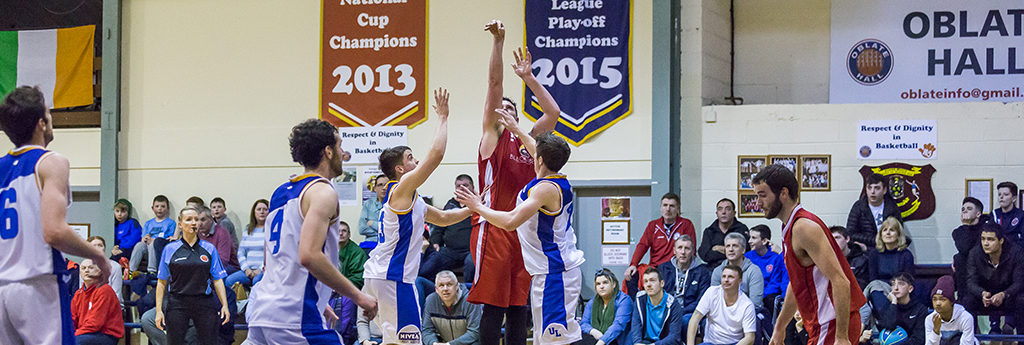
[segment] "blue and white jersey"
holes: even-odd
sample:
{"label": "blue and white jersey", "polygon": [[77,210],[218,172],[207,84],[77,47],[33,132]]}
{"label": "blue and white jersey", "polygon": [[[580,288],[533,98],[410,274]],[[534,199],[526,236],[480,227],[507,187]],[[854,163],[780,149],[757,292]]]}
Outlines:
{"label": "blue and white jersey", "polygon": [[528,183],[518,195],[517,206],[527,199],[532,188],[542,183],[552,183],[558,187],[561,195],[561,208],[556,212],[550,213],[542,209],[528,219],[517,228],[526,270],[532,275],[551,274],[558,274],[579,266],[584,262],[584,253],[576,248],[576,237],[571,225],[574,195],[568,181],[564,175],[553,175],[541,178],[537,178]]}
{"label": "blue and white jersey", "polygon": [[[45,242],[43,235],[41,212],[41,185],[37,171],[38,163],[52,153],[39,146],[26,146],[14,150],[0,158],[0,176],[3,180],[0,184],[0,258],[0,282],[20,281],[48,274],[61,274],[67,270],[62,254]],[[70,191],[67,192],[70,206]]]}
{"label": "blue and white jersey", "polygon": [[[329,180],[317,175],[308,174],[294,177],[276,189],[270,201],[270,209],[266,222],[266,238],[264,242],[265,259],[264,274],[262,280],[252,288],[247,309],[247,320],[251,326],[286,328],[325,328],[322,314],[328,304],[332,289],[317,280],[299,261],[299,243],[302,225],[304,221],[301,209],[301,201],[304,194],[312,185],[323,182],[333,187]],[[333,266],[337,267],[339,263],[338,253],[339,219],[335,218],[330,221],[322,250]]]}
{"label": "blue and white jersey", "polygon": [[386,186],[386,194],[378,221],[379,226],[377,246],[370,252],[369,258],[364,265],[363,278],[369,278],[382,279],[413,284],[418,274],[420,263],[420,256],[425,228],[425,217],[427,206],[425,201],[415,192],[413,204],[408,210],[394,210],[389,203],[394,188],[398,182],[390,180]]}

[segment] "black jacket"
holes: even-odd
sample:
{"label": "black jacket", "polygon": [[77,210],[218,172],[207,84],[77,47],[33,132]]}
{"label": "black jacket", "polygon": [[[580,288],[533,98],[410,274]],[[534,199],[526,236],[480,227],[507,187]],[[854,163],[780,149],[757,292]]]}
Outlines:
{"label": "black jacket", "polygon": [[712,224],[703,230],[701,242],[698,251],[699,257],[706,263],[708,267],[716,267],[727,258],[723,253],[712,250],[712,247],[716,245],[724,245],[724,241],[725,237],[728,233],[737,232],[741,234],[746,238],[748,235],[748,227],[736,219],[725,234],[719,228],[719,221],[716,219]]}
{"label": "black jacket", "polygon": [[967,262],[967,278],[966,285],[970,298],[980,299],[983,291],[994,293],[1005,292],[1007,297],[1016,296],[1024,291],[1024,278],[1024,260],[1020,247],[1006,242],[997,266],[993,266],[989,261],[989,255],[979,248],[970,252]]}
{"label": "black jacket", "polygon": [[[468,217],[460,222],[446,227],[437,226],[431,231],[429,241],[432,244],[437,244],[442,247],[446,247],[450,250],[458,252],[469,251],[470,236],[472,228],[471,219],[473,217]],[[446,203],[443,209],[446,210],[462,208],[462,206],[453,198]]]}
{"label": "black jacket", "polygon": [[870,281],[870,269],[869,256],[857,245],[851,243],[848,247],[850,251],[846,258],[857,281],[861,289],[865,288]]}
{"label": "black jacket", "polygon": [[[712,270],[707,266],[700,263],[695,258],[691,261],[686,280],[684,283],[686,287],[682,295],[677,295],[676,303],[680,305],[683,314],[693,313],[700,299],[704,293],[711,285],[711,278]],[[657,267],[664,278],[664,288],[665,293],[675,294],[677,281],[675,259],[673,258]]]}
{"label": "black jacket", "polygon": [[[869,248],[875,247],[875,242],[876,234],[878,230],[875,225],[875,219],[872,213],[866,196],[863,196],[853,204],[849,213],[846,227],[852,242],[862,243]],[[883,219],[887,219],[893,217],[902,222],[901,214],[894,200],[887,195],[883,197]]]}
{"label": "black jacket", "polygon": [[930,312],[928,308],[922,304],[912,300],[907,304],[889,304],[887,308],[883,307],[884,312],[880,313],[878,323],[879,328],[887,330],[895,330],[897,326],[902,328],[907,332],[909,339],[908,344],[925,344],[925,326],[924,322],[932,322],[926,319]]}

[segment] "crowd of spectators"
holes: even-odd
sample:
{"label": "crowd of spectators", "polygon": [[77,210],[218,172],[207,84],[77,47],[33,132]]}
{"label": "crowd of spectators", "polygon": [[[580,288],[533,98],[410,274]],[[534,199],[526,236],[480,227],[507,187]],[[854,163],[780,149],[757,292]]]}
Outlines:
{"label": "crowd of spectators", "polygon": [[[669,192],[660,199],[661,217],[648,223],[621,281],[613,272],[603,267],[593,275],[594,296],[584,303],[580,322],[585,344],[767,344],[777,311],[788,287],[788,275],[778,242],[772,242],[772,230],[764,224],[749,228],[736,219],[735,203],[728,198],[716,202],[716,218],[697,238],[692,221],[680,216],[680,197]],[[135,307],[151,343],[232,343],[235,322],[241,322],[248,290],[262,278],[266,219],[271,204],[263,198],[252,203],[248,222],[237,232],[222,198],[214,198],[208,208],[199,197],[190,197],[178,218],[170,217],[170,200],[158,194],[151,205],[154,217],[142,223],[132,217],[132,203],[121,198],[114,206],[115,228],[110,264],[122,269],[105,283],[92,280],[95,264],[87,260],[67,265],[79,271],[79,289],[72,296],[72,316],[81,344],[115,344],[125,333],[124,322],[133,322],[127,309]],[[915,279],[917,267],[909,238],[885,178],[875,174],[866,178],[863,196],[853,204],[846,225],[830,227],[835,246],[842,252],[868,302],[861,308],[862,344],[976,344],[975,333],[1012,333],[1024,323],[1024,253],[1021,247],[1024,212],[1016,206],[1018,187],[1009,181],[998,184],[999,208],[985,216],[980,200],[967,196],[961,204],[961,224],[950,233],[957,252],[952,258],[951,273],[933,283]],[[481,306],[465,301],[475,269],[468,250],[471,219],[451,226],[426,229],[418,288],[422,307],[423,344],[478,344]],[[365,200],[357,229],[365,240],[361,243],[351,240],[352,229],[343,221],[339,238],[339,271],[361,289],[363,266],[376,241],[376,222],[387,178],[371,178],[374,197]],[[346,344],[379,345],[381,334],[351,300],[337,295],[330,301],[338,318],[334,325]],[[786,344],[804,344],[808,336],[798,312],[786,329]],[[213,260],[205,265],[172,264],[172,258],[195,259],[204,255]],[[460,174],[454,186],[473,188],[473,178]],[[88,239],[89,244],[106,249],[106,240],[95,236]],[[446,202],[445,209],[463,207],[453,198]]]}

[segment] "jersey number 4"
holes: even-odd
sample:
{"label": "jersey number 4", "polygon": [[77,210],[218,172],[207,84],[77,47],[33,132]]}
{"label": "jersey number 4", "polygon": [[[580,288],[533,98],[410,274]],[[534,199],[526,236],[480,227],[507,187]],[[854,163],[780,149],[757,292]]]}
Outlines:
{"label": "jersey number 4", "polygon": [[279,211],[279,213],[273,218],[270,229],[270,233],[269,242],[272,242],[274,246],[273,247],[272,254],[277,254],[280,248],[280,241],[281,231],[283,224],[283,211]]}
{"label": "jersey number 4", "polygon": [[14,206],[17,201],[16,192],[14,189],[8,189],[0,193],[0,205],[4,206],[0,212],[0,235],[0,239],[10,239],[16,237],[19,231],[18,216],[16,208]]}

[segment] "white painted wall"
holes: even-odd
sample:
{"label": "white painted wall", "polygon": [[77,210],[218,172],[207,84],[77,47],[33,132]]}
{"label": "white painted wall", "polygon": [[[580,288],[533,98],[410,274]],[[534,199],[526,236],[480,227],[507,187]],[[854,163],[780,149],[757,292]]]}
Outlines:
{"label": "white painted wall", "polygon": [[[292,125],[316,115],[318,86],[318,46],[320,1],[132,1],[123,3],[123,105],[119,176],[122,195],[136,202],[140,219],[152,217],[147,205],[155,194],[166,194],[178,208],[189,195],[198,195],[209,201],[213,196],[225,197],[230,215],[245,224],[252,201],[266,197],[292,173],[302,172],[288,154],[287,135]],[[512,49],[523,44],[522,1],[458,1],[430,1],[429,88],[446,87],[452,92],[449,144],[444,162],[421,190],[421,194],[434,196],[439,207],[451,196],[454,177],[464,172],[476,177],[476,154],[491,38],[481,27],[492,18],[504,19],[507,29],[505,62],[512,63]],[[575,151],[564,172],[574,179],[650,179],[651,66],[651,4],[647,1],[634,1],[633,74],[634,113]],[[430,121],[410,131],[409,143],[416,153],[426,151],[437,123]],[[504,84],[506,94],[518,99],[523,84],[507,69]],[[358,218],[359,207],[347,207],[342,210],[343,219],[353,224]]]}
{"label": "white painted wall", "polygon": [[[851,206],[859,196],[863,181],[858,171],[862,165],[880,165],[890,161],[860,160],[856,155],[856,128],[858,120],[920,119],[935,119],[937,123],[937,159],[904,161],[916,165],[932,164],[936,170],[932,180],[936,201],[935,214],[926,220],[906,222],[907,229],[914,239],[913,247],[918,263],[949,263],[955,251],[950,232],[960,224],[959,212],[964,193],[964,178],[993,178],[996,183],[1007,180],[1022,182],[1021,170],[1024,166],[1024,139],[1020,132],[1024,125],[1024,103],[953,103],[947,104],[782,105],[710,106],[702,108],[706,119],[714,120],[703,124],[702,192],[701,213],[694,221],[705,227],[714,221],[715,203],[722,197],[737,198],[736,163],[737,155],[756,154],[832,154],[832,192],[803,192],[800,197],[806,208],[818,215],[829,225],[844,225]],[[780,242],[781,221],[756,218],[742,218],[746,225],[767,224],[772,228],[775,242]]]}

